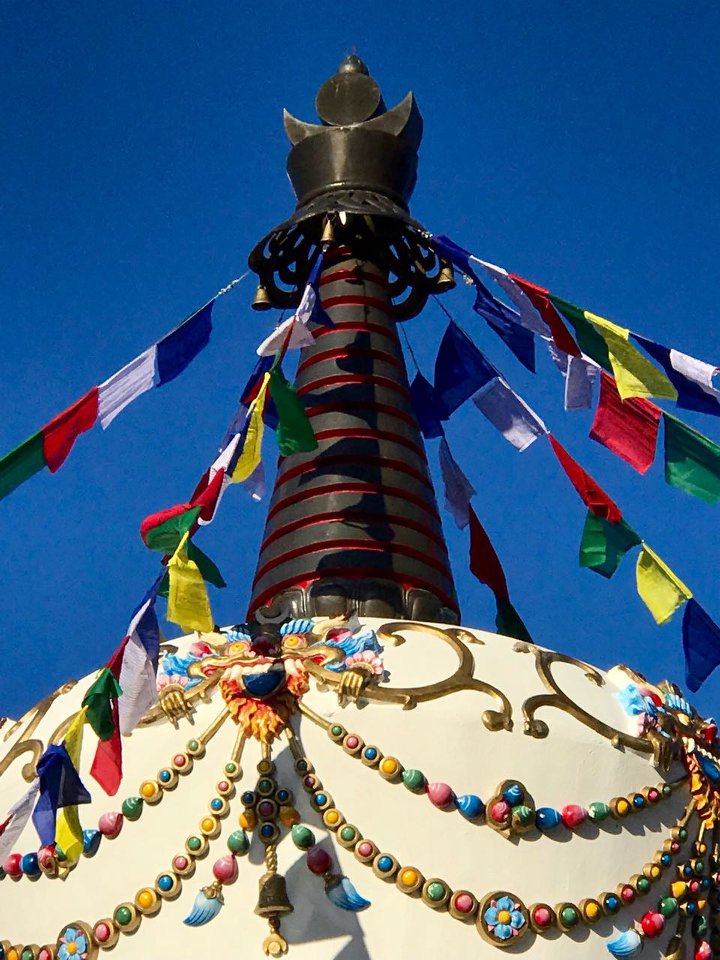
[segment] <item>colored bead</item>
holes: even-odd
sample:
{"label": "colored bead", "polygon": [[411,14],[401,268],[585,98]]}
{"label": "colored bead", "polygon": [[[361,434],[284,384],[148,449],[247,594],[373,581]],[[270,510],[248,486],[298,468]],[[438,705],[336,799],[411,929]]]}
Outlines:
{"label": "colored bead", "polygon": [[624,903],[630,903],[634,901],[636,893],[632,886],[628,884],[622,886],[620,893],[620,897]]}
{"label": "colored bead", "polygon": [[512,826],[520,831],[528,827],[533,823],[534,817],[534,812],[530,807],[521,804],[512,809]]}
{"label": "colored bead", "polygon": [[385,854],[378,859],[377,864],[377,868],[382,872],[389,872],[393,866],[393,859]]}
{"label": "colored bead", "polygon": [[34,878],[40,876],[41,871],[39,866],[37,853],[33,852],[23,856],[21,860],[21,869],[22,873],[29,877]]}
{"label": "colored bead", "polygon": [[406,887],[413,887],[418,883],[420,876],[416,869],[411,868],[407,868],[400,871],[399,880],[400,884]]}
{"label": "colored bead", "polygon": [[339,725],[334,725],[330,728],[330,732],[333,737],[341,737],[343,733],[343,727]]}
{"label": "colored bead", "polygon": [[100,816],[98,823],[98,828],[103,835],[109,839],[115,839],[121,831],[124,822],[124,818],[122,814],[118,812],[109,812]]}
{"label": "colored bead", "polygon": [[189,862],[188,858],[182,855],[179,855],[174,858],[172,863],[174,870],[181,873],[186,870],[189,866]]}
{"label": "colored bead", "polygon": [[224,807],[224,801],[220,798],[213,798],[210,802],[211,809],[215,812],[221,811]]}
{"label": "colored bead", "polygon": [[277,830],[274,824],[270,823],[267,823],[262,825],[259,832],[261,837],[265,840],[269,840],[273,838],[276,834]]}
{"label": "colored bead", "polygon": [[446,894],[446,888],[444,884],[438,881],[432,882],[426,887],[425,892],[428,898],[433,902],[437,902],[443,899]]}
{"label": "colored bead", "polygon": [[648,802],[652,803],[656,803],[660,799],[660,795],[659,791],[655,788],[650,788],[647,792],[647,798]]}
{"label": "colored bead", "polygon": [[277,790],[276,797],[277,801],[281,804],[287,804],[291,797],[290,791],[285,789]]}
{"label": "colored bead", "polygon": [[132,912],[130,908],[126,906],[121,906],[116,909],[114,916],[115,921],[121,926],[126,926],[132,919]]}
{"label": "colored bead", "polygon": [[102,839],[102,833],[98,830],[88,828],[88,829],[83,830],[83,854],[87,857],[92,857],[97,853]]}
{"label": "colored bead", "polygon": [[138,796],[132,796],[123,801],[121,809],[123,817],[131,821],[137,821],[141,815],[143,806],[143,799]]}
{"label": "colored bead", "polygon": [[254,791],[244,791],[241,796],[241,802],[246,806],[250,806],[254,805],[256,801],[256,797]]}
{"label": "colored bead", "polygon": [[692,936],[696,939],[701,939],[708,933],[708,922],[705,916],[700,913],[693,918],[691,930]]}
{"label": "colored bead", "polygon": [[472,912],[475,907],[475,900],[473,896],[466,892],[458,892],[453,898],[452,904],[454,908],[458,913],[466,915]]}
{"label": "colored bead", "polygon": [[31,947],[25,947],[22,951],[20,958],[20,960],[35,960],[35,950]]}
{"label": "colored bead", "polygon": [[400,764],[395,758],[389,757],[385,757],[380,764],[380,771],[387,777],[394,777],[400,771]]}
{"label": "colored bead", "polygon": [[341,815],[338,810],[332,809],[327,811],[324,817],[325,823],[330,826],[336,825],[340,821]]}
{"label": "colored bead", "polygon": [[238,855],[244,855],[249,850],[249,840],[244,830],[236,830],[229,835],[227,841],[227,846],[231,853]]}
{"label": "colored bead", "polygon": [[303,783],[306,790],[311,791],[315,789],[319,784],[318,780],[312,775],[307,775],[304,779]]}
{"label": "colored bead", "polygon": [[402,779],[405,787],[412,792],[417,792],[424,791],[426,786],[426,779],[424,775],[420,770],[415,769],[403,770]]}
{"label": "colored bead", "polygon": [[332,863],[330,855],[322,847],[314,846],[306,853],[306,862],[309,869],[316,875],[322,875],[329,871]]}
{"label": "colored bead", "polygon": [[588,816],[590,820],[597,823],[605,820],[610,814],[610,808],[608,804],[598,801],[590,803],[588,810]]}
{"label": "colored bead", "polygon": [[299,849],[307,850],[315,845],[315,838],[314,833],[304,825],[298,824],[291,827],[291,836],[294,843]]}
{"label": "colored bead", "polygon": [[660,913],[649,911],[642,916],[641,921],[642,930],[648,938],[653,938],[658,936],[662,933],[665,923],[665,917]]}
{"label": "colored bead", "polygon": [[54,848],[51,846],[42,846],[38,852],[38,862],[41,868],[48,871],[52,870],[55,865],[56,858]]}
{"label": "colored bead", "polygon": [[358,737],[354,735],[348,735],[345,740],[345,745],[348,749],[353,750],[358,747],[360,742]]}
{"label": "colored bead", "polygon": [[158,779],[163,785],[167,784],[172,781],[173,777],[173,772],[168,769],[161,769],[158,774]]}
{"label": "colored bead", "polygon": [[560,922],[566,927],[571,927],[577,924],[579,920],[578,912],[574,906],[568,904],[564,906],[560,912]]}
{"label": "colored bead", "polygon": [[503,791],[502,796],[512,808],[513,807],[522,803],[524,799],[524,791],[520,784],[514,783],[507,786]]}
{"label": "colored bead", "polygon": [[447,783],[432,783],[427,786],[427,794],[432,804],[439,809],[447,810],[454,805],[455,797],[454,791]]}
{"label": "colored bead", "polygon": [[599,918],[600,914],[600,909],[599,904],[592,900],[591,900],[585,904],[583,911],[585,917],[589,922],[593,922]]}
{"label": "colored bead", "polygon": [[631,807],[628,801],[624,798],[620,798],[615,802],[614,809],[616,816],[620,817],[624,817],[628,815],[631,811]]}
{"label": "colored bead", "polygon": [[219,858],[213,866],[213,874],[218,881],[224,884],[228,884],[232,883],[237,879],[238,873],[238,867],[236,857],[230,853]]}
{"label": "colored bead", "polygon": [[368,841],[363,841],[358,844],[357,851],[360,856],[366,858],[372,855],[374,847],[372,843]]}
{"label": "colored bead", "polygon": [[234,762],[229,762],[225,764],[224,771],[227,775],[233,777],[238,771],[238,765]]}
{"label": "colored bead", "polygon": [[175,766],[182,769],[186,766],[188,762],[188,758],[183,754],[178,754],[173,757],[172,763]]}
{"label": "colored bead", "polygon": [[175,882],[173,876],[167,874],[163,874],[158,878],[157,883],[158,888],[163,892],[169,892],[173,887]]}
{"label": "colored bead", "polygon": [[355,828],[351,826],[344,826],[340,832],[340,838],[346,842],[351,842],[355,839],[357,832]]}
{"label": "colored bead", "polygon": [[143,889],[136,895],[136,903],[138,907],[144,910],[150,909],[156,902],[156,897],[153,890],[147,889]]}
{"label": "colored bead", "polygon": [[216,820],[212,817],[204,817],[200,822],[200,827],[203,832],[208,833],[213,833],[217,826]]}
{"label": "colored bead", "polygon": [[239,815],[239,824],[243,829],[253,831],[257,824],[257,817],[254,810],[248,809]]}
{"label": "colored bead", "polygon": [[564,807],[561,812],[561,818],[566,827],[570,829],[575,829],[583,823],[587,816],[587,810],[576,804],[571,804]]}
{"label": "colored bead", "polygon": [[289,827],[299,822],[300,817],[298,812],[293,806],[281,806],[279,810],[279,816],[280,820],[284,825]]}
{"label": "colored bead", "polygon": [[42,947],[38,954],[38,960],[52,960],[53,956],[53,953],[50,948],[46,947]]}
{"label": "colored bead", "polygon": [[194,739],[187,742],[187,749],[191,752],[197,751],[199,749],[200,745],[197,740]]}
{"label": "colored bead", "polygon": [[670,890],[672,897],[678,900],[682,899],[687,889],[687,884],[682,881],[676,881],[670,884]]}
{"label": "colored bead", "polygon": [[257,791],[263,795],[267,795],[271,794],[274,790],[274,786],[273,781],[267,778],[262,778],[264,779],[259,780],[257,786]]}
{"label": "colored bead", "polygon": [[271,801],[265,800],[258,805],[258,813],[263,817],[267,817],[272,816],[275,810],[274,804]]}
{"label": "colored bead", "polygon": [[543,832],[547,832],[558,827],[562,820],[560,813],[555,809],[547,807],[543,807],[536,810],[535,821],[538,828]]}
{"label": "colored bead", "polygon": [[22,874],[22,870],[21,866],[22,856],[20,853],[10,853],[3,863],[3,868],[6,874],[11,877],[20,877]]}
{"label": "colored bead", "polygon": [[620,908],[621,904],[619,900],[615,895],[609,894],[604,898],[603,903],[605,911],[610,914],[614,914]]}
{"label": "colored bead", "polygon": [[190,851],[195,852],[199,850],[202,846],[202,839],[196,836],[192,836],[187,839],[186,845]]}
{"label": "colored bead", "polygon": [[532,921],[538,928],[545,929],[551,925],[552,921],[552,914],[549,908],[545,906],[539,906],[533,910],[532,917]]}
{"label": "colored bead", "polygon": [[504,800],[500,800],[493,803],[490,809],[490,817],[497,823],[504,823],[510,815],[511,811],[510,805]]}
{"label": "colored bead", "polygon": [[694,955],[694,960],[711,960],[712,954],[712,950],[710,944],[704,940],[696,944]]}
{"label": "colored bead", "polygon": [[464,795],[455,798],[455,805],[462,816],[469,820],[478,820],[484,814],[484,805],[481,799],[475,795]]}
{"label": "colored bead", "polygon": [[313,798],[313,802],[316,806],[321,807],[325,805],[327,801],[327,795],[321,793],[317,793]]}
{"label": "colored bead", "polygon": [[140,789],[140,793],[143,799],[153,799],[158,792],[158,786],[156,782],[147,780],[142,783]]}
{"label": "colored bead", "polygon": [[642,894],[647,893],[649,890],[651,885],[649,880],[646,877],[642,876],[637,879],[636,884],[638,892]]}

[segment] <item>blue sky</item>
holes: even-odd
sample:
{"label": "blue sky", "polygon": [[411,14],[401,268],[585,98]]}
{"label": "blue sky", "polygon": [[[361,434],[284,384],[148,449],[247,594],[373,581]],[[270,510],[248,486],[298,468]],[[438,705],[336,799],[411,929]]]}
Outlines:
{"label": "blue sky", "polygon": [[[0,450],[7,451],[174,326],[244,268],[252,244],[294,207],[286,176],[282,108],[311,121],[315,91],[355,46],[393,104],[412,88],[425,118],[425,133],[413,214],[435,232],[445,232],[476,253],[634,330],[699,357],[720,363],[717,288],[720,213],[718,200],[720,7],[674,0],[590,2],[364,3],[361,9],[318,0],[313,4],[112,0],[1,5],[0,42],[4,72],[0,276],[2,322]],[[154,577],[156,561],[139,540],[138,526],[146,514],[186,499],[213,456],[272,316],[251,312],[252,280],[217,303],[212,343],[181,379],[136,401],[110,428],[85,434],[58,475],[40,474],[0,504],[3,555],[1,713],[18,714],[66,679],[84,675],[106,660],[122,638],[129,614]],[[478,491],[474,504],[505,565],[513,597],[537,642],[605,666],[626,661],[655,679],[683,677],[679,616],[659,629],[634,591],[634,554],[609,583],[576,564],[585,511],[543,441],[518,455],[470,404],[449,424],[450,445]],[[532,378],[471,312],[468,290],[457,290],[443,301],[560,439],[620,504],[629,520],[720,620],[716,572],[719,510],[663,484],[662,454],[644,479],[587,436],[592,414],[563,412],[561,379],[545,355]],[[229,588],[212,596],[217,622],[238,622],[243,616],[266,510],[233,488],[216,522],[197,541],[225,573]],[[449,522],[445,524],[466,625],[492,627],[492,597],[467,571],[467,541]],[[445,321],[436,305],[405,327],[427,374]],[[720,692],[720,673],[694,698],[700,709],[712,714]],[[720,441],[720,420],[682,413],[683,419]],[[267,437],[266,463],[274,463],[273,437]]]}

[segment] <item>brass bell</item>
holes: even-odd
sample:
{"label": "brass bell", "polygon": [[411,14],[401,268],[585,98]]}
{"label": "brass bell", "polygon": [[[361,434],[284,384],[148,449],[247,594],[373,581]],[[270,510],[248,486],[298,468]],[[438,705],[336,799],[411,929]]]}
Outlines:
{"label": "brass bell", "polygon": [[335,239],[334,235],[334,231],[332,223],[329,217],[325,220],[325,223],[321,240],[322,244],[328,243],[333,244]]}
{"label": "brass bell", "polygon": [[252,308],[259,311],[268,310],[272,308],[272,304],[266,289],[262,283],[259,283],[257,287],[254,299],[252,304]]}
{"label": "brass bell", "polygon": [[279,874],[273,873],[264,875],[259,882],[259,895],[255,913],[261,917],[265,917],[282,915],[292,912],[294,908],[290,902],[287,894],[285,877]]}
{"label": "brass bell", "polygon": [[442,266],[436,282],[436,290],[439,292],[443,292],[452,289],[456,286],[453,269],[451,265],[445,262]]}

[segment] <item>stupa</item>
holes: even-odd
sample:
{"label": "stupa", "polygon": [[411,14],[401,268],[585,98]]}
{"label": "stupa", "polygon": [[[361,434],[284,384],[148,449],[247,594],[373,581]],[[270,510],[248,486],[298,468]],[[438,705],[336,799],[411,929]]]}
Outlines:
{"label": "stupa", "polygon": [[[389,960],[396,957],[491,958],[500,950],[544,960],[568,960],[605,954],[674,958],[720,956],[717,910],[719,753],[715,725],[702,719],[671,682],[654,685],[622,664],[607,672],[530,642],[462,626],[451,568],[398,336],[398,325],[454,283],[452,267],[407,209],[416,178],[422,120],[412,94],[390,110],[362,60],[351,55],[317,93],[318,125],[284,116],[292,147],[287,168],[299,203],[291,218],[270,232],[249,255],[259,281],[254,305],[312,311],[295,383],[317,441],[317,449],[281,457],[247,610],[234,625],[162,643],[157,676],[158,699],[124,742],[122,784],[115,798],[95,788],[91,802],[78,807],[84,828],[81,854],[72,859],[56,844],[41,848],[29,821],[4,862],[0,890],[0,960],[93,960],[108,951],[122,958],[275,957],[289,953],[298,960]],[[23,717],[0,726],[0,812],[10,810],[34,779],[49,746],[62,743],[82,707],[93,677],[58,688]],[[80,779],[90,784],[91,750],[79,762]]]}

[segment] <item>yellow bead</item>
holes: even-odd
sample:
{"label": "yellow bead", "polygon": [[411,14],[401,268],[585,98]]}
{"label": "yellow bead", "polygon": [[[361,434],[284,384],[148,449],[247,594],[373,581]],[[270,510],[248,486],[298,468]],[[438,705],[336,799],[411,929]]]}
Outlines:
{"label": "yellow bead", "polygon": [[660,877],[661,873],[660,867],[656,865],[652,865],[650,869],[651,878],[656,879]]}
{"label": "yellow bead", "polygon": [[154,796],[157,790],[157,785],[152,781],[145,781],[141,786],[140,791],[141,795],[145,798],[150,798]]}
{"label": "yellow bead", "polygon": [[144,909],[150,908],[155,903],[155,896],[152,891],[145,889],[138,893],[136,900],[138,906]]}
{"label": "yellow bead", "polygon": [[335,824],[340,820],[340,816],[337,810],[331,810],[326,813],[325,818],[327,824],[331,825]]}
{"label": "yellow bead", "polygon": [[[281,806],[279,812],[279,817],[282,823],[286,826],[292,826],[298,823],[300,819],[298,811],[294,807],[288,806]],[[334,812],[333,810],[328,813]]]}
{"label": "yellow bead", "polygon": [[417,871],[408,868],[401,871],[400,880],[402,885],[408,887],[412,887],[418,882],[419,876]]}
{"label": "yellow bead", "polygon": [[203,818],[200,824],[201,829],[205,832],[211,832],[215,830],[216,824],[215,819],[211,817]]}
{"label": "yellow bead", "polygon": [[679,899],[685,894],[687,886],[685,882],[680,881],[676,881],[671,884],[671,894],[675,899]]}
{"label": "yellow bead", "polygon": [[10,948],[7,954],[8,960],[20,960],[20,956],[18,952],[15,948]]}
{"label": "yellow bead", "polygon": [[381,763],[381,771],[387,775],[392,775],[396,773],[398,768],[398,764],[396,760],[392,758],[384,758]]}
{"label": "yellow bead", "polygon": [[591,902],[586,905],[585,912],[586,916],[590,919],[594,919],[598,917],[599,913],[598,905]]}
{"label": "yellow bead", "polygon": [[617,804],[617,810],[618,814],[623,815],[628,814],[630,806],[627,800],[621,799]]}
{"label": "yellow bead", "polygon": [[253,810],[245,810],[239,817],[239,824],[246,830],[253,830],[257,823],[257,816]]}

